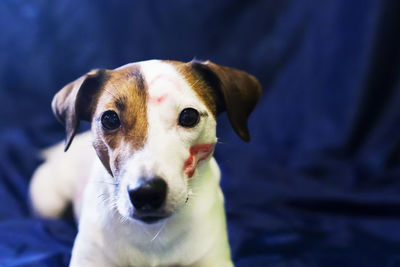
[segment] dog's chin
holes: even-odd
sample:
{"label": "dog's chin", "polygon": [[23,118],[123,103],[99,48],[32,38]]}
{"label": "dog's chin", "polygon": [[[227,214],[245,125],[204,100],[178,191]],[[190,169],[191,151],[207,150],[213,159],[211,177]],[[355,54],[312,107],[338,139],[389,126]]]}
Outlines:
{"label": "dog's chin", "polygon": [[134,209],[133,207],[123,208],[118,205],[117,212],[122,219],[123,217],[123,221],[133,223],[137,223],[146,225],[150,225],[160,223],[162,223],[167,220],[171,217],[177,212],[175,211],[170,211],[162,209],[157,211],[151,212],[141,212]]}
{"label": "dog's chin", "polygon": [[132,219],[133,219],[139,222],[146,224],[153,224],[160,223],[166,220],[171,216],[169,215],[154,215],[138,216],[134,216],[133,214]]}
{"label": "dog's chin", "polygon": [[138,223],[150,225],[153,224],[161,223],[170,218],[172,214],[168,213],[152,213],[148,214],[136,213],[135,212],[129,216],[129,218],[131,221],[138,222]]}

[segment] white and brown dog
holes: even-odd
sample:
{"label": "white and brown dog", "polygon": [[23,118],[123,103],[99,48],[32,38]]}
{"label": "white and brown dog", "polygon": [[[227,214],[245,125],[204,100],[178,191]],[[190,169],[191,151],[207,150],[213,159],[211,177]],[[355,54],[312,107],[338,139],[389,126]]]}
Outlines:
{"label": "white and brown dog", "polygon": [[[212,155],[216,142],[216,118],[219,113],[226,111],[232,127],[243,140],[249,141],[247,119],[261,96],[261,87],[256,78],[242,71],[206,62],[193,61],[186,63],[174,61],[151,60],[126,65],[114,70],[94,70],[62,88],[55,96],[52,105],[55,115],[66,126],[66,143],[54,146],[44,152],[45,162],[35,172],[30,189],[32,204],[37,214],[48,217],[60,217],[69,203],[73,203],[76,217],[79,221],[79,230],[74,245],[70,266],[86,267],[93,266],[232,266],[226,228],[223,195],[219,186],[220,174],[218,166]],[[81,120],[91,121],[91,131],[77,136],[68,153],[63,152],[69,148]]]}

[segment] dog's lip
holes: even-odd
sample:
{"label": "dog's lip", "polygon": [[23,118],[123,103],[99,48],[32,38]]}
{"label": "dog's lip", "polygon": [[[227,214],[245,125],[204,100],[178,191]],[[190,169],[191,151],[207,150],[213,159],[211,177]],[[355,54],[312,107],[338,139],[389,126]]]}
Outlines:
{"label": "dog's lip", "polygon": [[133,213],[132,218],[143,222],[149,224],[155,223],[163,219],[169,218],[170,214],[162,213],[158,214],[154,213],[151,214],[134,214]]}

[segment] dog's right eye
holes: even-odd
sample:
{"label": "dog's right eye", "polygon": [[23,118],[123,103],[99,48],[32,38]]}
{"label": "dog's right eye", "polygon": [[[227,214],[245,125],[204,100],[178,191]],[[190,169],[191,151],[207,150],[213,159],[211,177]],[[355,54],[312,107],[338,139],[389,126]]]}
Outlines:
{"label": "dog's right eye", "polygon": [[116,112],[112,111],[113,110],[109,110],[104,112],[101,118],[102,127],[108,130],[113,130],[119,128],[121,125],[119,118]]}

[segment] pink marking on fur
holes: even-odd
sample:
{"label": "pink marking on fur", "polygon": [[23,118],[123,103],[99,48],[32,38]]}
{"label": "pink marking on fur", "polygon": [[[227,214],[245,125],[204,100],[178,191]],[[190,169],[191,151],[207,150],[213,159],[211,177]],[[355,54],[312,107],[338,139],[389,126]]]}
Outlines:
{"label": "pink marking on fur", "polygon": [[193,177],[194,174],[197,167],[200,162],[208,158],[212,153],[214,149],[215,145],[215,143],[206,143],[204,144],[197,144],[193,146],[189,149],[189,156],[187,160],[185,161],[184,166],[184,172],[189,178]]}
{"label": "pink marking on fur", "polygon": [[149,101],[150,103],[155,104],[160,104],[169,96],[166,94],[164,94],[160,96],[150,96]]}
{"label": "pink marking on fur", "polygon": [[162,79],[172,84],[177,90],[182,91],[181,88],[181,87],[178,81],[172,77],[168,75],[164,74],[158,74],[154,79],[150,81],[149,86],[150,87],[154,86],[155,82],[160,81],[158,80]]}

